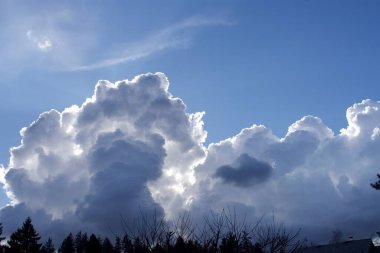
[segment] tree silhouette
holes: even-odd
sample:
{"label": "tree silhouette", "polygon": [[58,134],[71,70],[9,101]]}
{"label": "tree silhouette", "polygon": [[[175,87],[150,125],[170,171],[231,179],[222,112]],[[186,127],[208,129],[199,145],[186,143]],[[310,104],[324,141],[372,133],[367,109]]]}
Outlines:
{"label": "tree silhouette", "polygon": [[132,252],[133,248],[133,245],[131,240],[128,235],[129,234],[125,234],[124,238],[123,236],[122,244],[122,248],[123,252]]}
{"label": "tree silhouette", "polygon": [[[3,230],[3,226],[1,222],[0,225],[0,244],[4,239],[5,241],[5,237],[2,236]],[[2,245],[0,245],[0,251],[1,253],[5,252],[6,246]]]}
{"label": "tree silhouette", "polygon": [[220,247],[220,253],[238,253],[239,251],[239,242],[236,236],[233,232],[230,232],[222,239]]}
{"label": "tree silhouette", "polygon": [[63,240],[59,249],[59,253],[73,253],[75,252],[74,243],[74,239],[72,233],[71,233]]}
{"label": "tree silhouette", "polygon": [[136,253],[147,253],[148,251],[148,249],[143,243],[140,239],[138,236],[137,239],[136,237],[133,243],[133,252]]}
{"label": "tree silhouette", "polygon": [[121,253],[122,251],[122,249],[120,237],[116,237],[115,241],[114,252],[115,253]]}
{"label": "tree silhouette", "polygon": [[87,244],[86,251],[84,252],[89,253],[100,253],[102,252],[102,248],[100,243],[99,241],[94,234],[91,234],[90,238]]}
{"label": "tree silhouette", "polygon": [[113,245],[112,245],[110,241],[107,237],[103,240],[102,247],[102,253],[114,253]]}
{"label": "tree silhouette", "polygon": [[74,245],[76,253],[84,253],[86,249],[88,241],[88,238],[86,233],[82,233],[80,230],[76,235],[75,238]]}
{"label": "tree silhouette", "polygon": [[371,186],[377,190],[380,190],[380,174],[377,174],[378,180],[377,182],[373,183],[371,183]]}
{"label": "tree silhouette", "polygon": [[32,224],[32,221],[30,217],[27,217],[27,218],[24,222],[21,228],[19,228],[13,233],[12,233],[8,242],[8,243],[10,247],[10,252],[13,253],[39,253],[41,246],[41,244],[37,242],[41,239],[39,235],[34,228]]}
{"label": "tree silhouette", "polygon": [[185,253],[187,248],[186,245],[185,241],[184,240],[181,236],[178,236],[176,240],[176,242],[174,246],[174,251],[177,252],[183,252]]}
{"label": "tree silhouette", "polygon": [[[58,253],[178,253],[293,253],[298,253],[302,251],[303,243],[297,239],[299,231],[288,232],[282,223],[276,222],[274,218],[271,223],[263,224],[261,220],[254,224],[247,223],[245,219],[240,220],[234,211],[224,211],[220,213],[213,213],[205,218],[201,226],[193,226],[189,215],[184,216],[175,223],[169,223],[162,218],[153,217],[153,223],[149,223],[149,217],[143,216],[143,222],[139,223],[146,226],[139,226],[135,233],[132,229],[130,238],[126,233],[123,239],[116,237],[114,248],[108,238],[97,237],[92,233],[89,240],[86,233],[78,232],[75,237],[70,233],[62,242],[59,248]],[[29,216],[20,228],[12,234],[8,243],[10,247],[5,245],[0,247],[0,253],[56,253],[51,238],[46,241],[42,248],[38,241],[40,237],[34,229]],[[0,243],[2,239],[2,226],[0,222]]]}
{"label": "tree silhouette", "polygon": [[40,252],[43,253],[55,253],[55,248],[51,238],[49,237],[47,241],[46,241],[42,247]]}
{"label": "tree silhouette", "polygon": [[5,237],[2,236],[3,230],[3,226],[1,222],[0,225],[0,244],[4,239],[5,241]]}

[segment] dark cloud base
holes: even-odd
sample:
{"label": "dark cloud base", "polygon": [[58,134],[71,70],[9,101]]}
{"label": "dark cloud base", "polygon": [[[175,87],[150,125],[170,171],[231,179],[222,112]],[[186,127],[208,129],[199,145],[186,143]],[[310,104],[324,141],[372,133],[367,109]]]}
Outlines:
{"label": "dark cloud base", "polygon": [[259,184],[263,182],[269,178],[272,172],[273,168],[267,163],[259,161],[252,157],[247,154],[242,154],[236,159],[232,165],[224,165],[216,169],[215,177],[220,178],[226,183],[231,183],[239,187],[248,187],[253,186]]}

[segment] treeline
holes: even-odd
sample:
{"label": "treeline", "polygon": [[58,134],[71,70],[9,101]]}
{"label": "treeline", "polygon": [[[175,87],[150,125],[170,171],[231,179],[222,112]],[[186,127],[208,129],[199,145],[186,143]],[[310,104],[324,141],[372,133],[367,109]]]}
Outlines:
{"label": "treeline", "polygon": [[[254,224],[250,224],[244,220],[239,222],[235,213],[223,212],[219,214],[213,214],[205,217],[201,224],[194,224],[189,214],[182,215],[176,222],[170,223],[166,221],[164,217],[143,215],[137,219],[132,227],[128,227],[126,222],[122,222],[125,233],[122,237],[115,236],[112,241],[108,237],[103,238],[94,234],[89,235],[81,231],[75,234],[69,233],[65,239],[56,247],[52,239],[48,238],[46,242],[41,243],[41,238],[33,226],[32,221],[29,217],[25,220],[21,227],[11,234],[5,244],[5,237],[0,237],[1,244],[0,248],[2,253],[52,253],[56,252],[65,253],[188,253],[296,253],[301,251],[302,244],[298,237],[300,231],[292,232],[287,231],[284,226],[273,219],[271,223],[265,225],[260,221]],[[3,228],[0,224],[0,236]]]}

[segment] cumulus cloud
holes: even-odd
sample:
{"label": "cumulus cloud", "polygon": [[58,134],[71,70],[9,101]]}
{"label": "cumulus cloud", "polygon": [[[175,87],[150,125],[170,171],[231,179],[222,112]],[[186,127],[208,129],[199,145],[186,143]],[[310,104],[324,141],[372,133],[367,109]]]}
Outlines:
{"label": "cumulus cloud", "polygon": [[[122,231],[121,223],[122,218],[131,219],[137,216],[139,212],[164,214],[164,206],[171,206],[169,195],[174,197],[180,193],[176,190],[190,185],[194,167],[203,159],[205,152],[202,145],[207,133],[203,130],[202,113],[188,114],[183,101],[171,95],[168,91],[169,84],[165,75],[158,73],[138,76],[133,79],[112,83],[100,80],[96,86],[94,95],[80,106],[72,106],[61,112],[53,110],[41,114],[37,120],[20,131],[22,139],[20,146],[12,148],[10,162],[5,169],[5,189],[14,206],[3,208],[0,220],[6,220],[10,209],[16,215],[25,216],[28,210],[38,216],[43,215],[46,219],[37,219],[43,231],[51,231],[57,223],[67,223],[71,230],[80,229],[99,232],[104,234]],[[184,154],[178,162],[178,153]],[[166,185],[160,186],[163,181]]]}
{"label": "cumulus cloud", "polygon": [[121,232],[121,217],[131,221],[141,210],[147,213],[165,214],[170,219],[183,210],[190,210],[195,218],[210,210],[217,211],[233,206],[240,213],[255,221],[264,215],[273,215],[291,227],[302,227],[303,235],[314,241],[326,241],[333,230],[340,229],[347,236],[366,237],[379,228],[378,211],[380,207],[379,194],[369,186],[376,178],[380,162],[380,102],[365,100],[347,109],[348,126],[337,133],[328,128],[320,118],[312,116],[303,117],[290,126],[285,137],[276,136],[268,127],[261,125],[252,125],[231,138],[205,146],[206,132],[203,128],[202,113],[188,113],[184,102],[169,92],[169,82],[163,73],[141,75],[132,79],[117,82],[99,81],[92,96],[79,106],[74,105],[62,111],[51,110],[43,113],[29,126],[21,129],[21,144],[11,149],[10,163],[0,169],[4,174],[2,180],[11,203],[0,211],[0,219],[4,224],[5,232],[9,233],[29,214],[35,220],[36,226],[43,235],[49,234],[61,239],[67,232],[76,230],[93,231],[104,235]]}
{"label": "cumulus cloud", "polygon": [[[302,227],[303,235],[314,241],[327,241],[333,229],[341,229],[346,236],[368,237],[380,227],[377,211],[380,207],[378,192],[369,187],[379,169],[379,138],[376,133],[380,123],[380,103],[369,100],[365,100],[347,109],[348,126],[335,135],[318,117],[307,116],[291,125],[285,137],[280,138],[273,134],[267,127],[255,125],[245,129],[235,136],[215,144],[209,145],[206,161],[196,168],[197,185],[188,192],[193,197],[192,206],[193,210],[209,210],[220,209],[226,206],[237,206],[241,212],[248,213],[251,218],[258,219],[264,214],[273,214],[290,226]],[[272,175],[261,182],[259,187],[251,188],[243,188],[238,183],[242,176],[237,171],[238,166],[224,166],[240,160],[242,156],[248,156],[273,167],[267,166],[267,173]],[[215,174],[229,179],[220,180]],[[250,174],[246,171],[247,180]]]}

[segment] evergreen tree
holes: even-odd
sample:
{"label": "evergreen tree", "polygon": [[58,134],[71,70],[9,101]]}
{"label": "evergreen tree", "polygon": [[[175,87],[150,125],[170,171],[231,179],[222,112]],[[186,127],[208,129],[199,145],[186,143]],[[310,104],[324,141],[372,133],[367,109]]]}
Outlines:
{"label": "evergreen tree", "polygon": [[59,253],[73,253],[75,252],[74,243],[74,239],[72,233],[71,233],[63,240],[59,249]]}
{"label": "evergreen tree", "polygon": [[108,238],[105,238],[102,244],[102,253],[114,253],[113,246]]}
{"label": "evergreen tree", "polygon": [[89,241],[88,241],[85,253],[101,253],[102,249],[101,245],[99,241],[94,234],[91,234]]}
{"label": "evergreen tree", "polygon": [[83,233],[80,231],[76,234],[75,239],[74,245],[75,247],[76,253],[84,253],[86,249],[88,241],[88,237],[86,233]]}
{"label": "evergreen tree", "polygon": [[3,226],[1,222],[0,225],[0,244],[4,239],[5,241],[5,237],[2,236],[3,230]]}
{"label": "evergreen tree", "polygon": [[114,253],[121,253],[122,251],[121,241],[119,237],[117,236],[115,240]]}
{"label": "evergreen tree", "polygon": [[51,238],[49,237],[48,239],[42,247],[40,252],[43,253],[55,253],[55,248]]}
{"label": "evergreen tree", "polygon": [[126,234],[123,239],[122,242],[122,246],[123,252],[127,252],[128,253],[133,252],[133,246],[132,242],[129,238],[128,234]]}
{"label": "evergreen tree", "polygon": [[[0,244],[4,239],[5,241],[5,237],[2,236],[3,230],[3,226],[1,222],[0,225]],[[5,252],[6,248],[6,246],[2,245],[0,245],[0,253],[1,253]]]}
{"label": "evergreen tree", "polygon": [[10,252],[13,253],[38,253],[41,247],[41,244],[37,242],[41,239],[39,235],[34,228],[30,217],[28,217],[24,222],[21,228],[19,228],[13,233],[12,233],[8,242],[8,243],[10,247]]}

